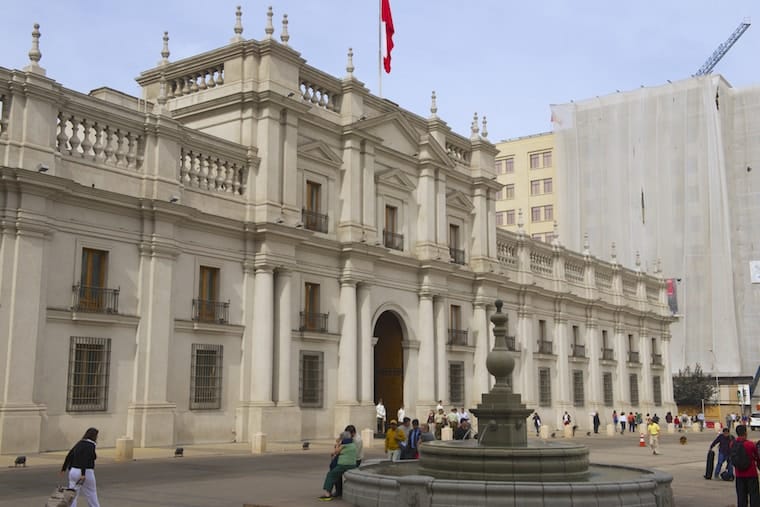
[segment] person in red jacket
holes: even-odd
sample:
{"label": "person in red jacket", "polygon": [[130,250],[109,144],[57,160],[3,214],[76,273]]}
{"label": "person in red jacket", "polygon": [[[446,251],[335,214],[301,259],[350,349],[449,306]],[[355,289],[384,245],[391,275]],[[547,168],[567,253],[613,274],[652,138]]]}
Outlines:
{"label": "person in red jacket", "polygon": [[750,466],[745,469],[741,469],[734,463],[735,485],[737,496],[737,507],[760,507],[760,490],[758,482],[758,467],[760,467],[760,456],[758,453],[757,446],[746,438],[746,432],[747,430],[745,425],[738,425],[735,429],[737,437],[733,445],[742,445],[750,459]]}

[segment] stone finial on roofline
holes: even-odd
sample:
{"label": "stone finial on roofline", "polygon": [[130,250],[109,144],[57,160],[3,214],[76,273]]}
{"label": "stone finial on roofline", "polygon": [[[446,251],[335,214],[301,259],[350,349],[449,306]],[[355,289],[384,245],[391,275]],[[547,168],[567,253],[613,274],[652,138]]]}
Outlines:
{"label": "stone finial on roofline", "polygon": [[162,59],[158,64],[162,66],[170,64],[169,60],[170,52],[168,42],[169,44],[169,40],[168,31],[164,31],[163,38],[163,44],[161,54]]}
{"label": "stone finial on roofline", "polygon": [[238,5],[236,8],[236,14],[235,12],[236,21],[233,29],[235,34],[231,39],[230,42],[234,43],[235,42],[239,42],[244,40],[242,34],[244,30],[242,24],[242,8]]}
{"label": "stone finial on roofline", "polygon": [[588,256],[590,255],[590,249],[589,236],[588,232],[584,232],[583,251],[583,255]]}
{"label": "stone finial on roofline", "polygon": [[283,15],[281,36],[280,37],[282,44],[287,46],[290,37],[288,31],[288,16],[289,15],[285,14]]}
{"label": "stone finial on roofline", "polygon": [[433,119],[438,118],[437,113],[438,108],[437,107],[437,101],[436,92],[433,90],[431,94],[430,118]]}
{"label": "stone finial on roofline", "polygon": [[641,263],[640,252],[637,250],[635,254],[635,261],[636,271],[641,271]]}
{"label": "stone finial on roofline", "polygon": [[273,9],[270,5],[267,10],[267,21],[265,29],[266,39],[271,39],[274,32],[273,21]]}
{"label": "stone finial on roofline", "polygon": [[473,118],[473,120],[471,124],[471,140],[478,140],[479,138],[478,116],[477,112],[475,112]]}
{"label": "stone finial on roofline", "polygon": [[487,120],[486,115],[483,115],[482,120],[482,125],[481,134],[484,139],[487,139],[488,135],[487,126]]}
{"label": "stone finial on roofline", "polygon": [[353,62],[353,52],[352,48],[349,48],[348,51],[347,55],[346,76],[347,79],[351,79],[353,77],[353,73],[355,69]]}
{"label": "stone finial on roofline", "polygon": [[560,237],[559,239],[558,222],[554,219],[553,226],[553,238],[551,244],[554,246],[561,246]]}
{"label": "stone finial on roofline", "polygon": [[519,230],[523,230],[524,224],[522,208],[518,208],[518,216],[517,225]]}
{"label": "stone finial on roofline", "polygon": [[40,50],[39,41],[41,34],[39,30],[40,26],[37,22],[33,25],[32,38],[32,46],[28,53],[30,63],[23,69],[26,71],[35,73],[45,75],[45,71],[39,64],[40,59],[41,61],[42,54]]}
{"label": "stone finial on roofline", "polygon": [[613,263],[617,263],[616,245],[614,241],[611,244],[611,260]]}

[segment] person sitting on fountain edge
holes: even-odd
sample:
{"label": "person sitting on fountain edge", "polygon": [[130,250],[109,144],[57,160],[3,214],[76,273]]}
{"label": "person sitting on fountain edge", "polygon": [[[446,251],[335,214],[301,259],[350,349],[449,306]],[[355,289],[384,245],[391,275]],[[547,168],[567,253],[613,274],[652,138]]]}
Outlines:
{"label": "person sitting on fountain edge", "polygon": [[454,430],[453,435],[453,440],[464,440],[472,438],[472,433],[470,424],[469,419],[462,419],[458,427]]}

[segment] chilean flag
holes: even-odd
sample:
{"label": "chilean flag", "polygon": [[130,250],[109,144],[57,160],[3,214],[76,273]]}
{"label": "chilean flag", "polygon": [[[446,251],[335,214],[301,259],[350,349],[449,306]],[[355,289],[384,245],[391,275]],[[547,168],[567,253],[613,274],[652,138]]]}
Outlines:
{"label": "chilean flag", "polygon": [[394,29],[389,0],[381,0],[381,44],[383,64],[386,73],[390,73],[391,69],[391,52],[394,46],[392,38],[394,34]]}

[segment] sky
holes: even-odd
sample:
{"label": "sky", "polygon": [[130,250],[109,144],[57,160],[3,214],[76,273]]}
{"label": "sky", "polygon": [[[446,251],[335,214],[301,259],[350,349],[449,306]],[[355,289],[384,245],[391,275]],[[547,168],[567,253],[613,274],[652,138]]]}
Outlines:
{"label": "sky", "polygon": [[[690,77],[747,17],[757,20],[715,68],[735,87],[760,84],[760,3],[755,0],[641,0],[634,2],[614,2],[607,0],[536,0],[519,2],[508,0],[390,0],[395,28],[391,73],[382,75],[382,96],[423,117],[429,114],[431,90],[436,90],[439,116],[455,131],[467,136],[474,111],[488,117],[489,140],[496,141],[551,130],[549,105],[594,97],[645,86],[655,86]],[[268,4],[274,7],[275,37],[279,40],[282,14],[288,14],[290,43],[309,64],[338,77],[345,76],[347,48],[354,48],[355,75],[374,93],[378,94],[378,0],[272,0],[265,2],[214,0],[134,0],[129,2],[108,0],[0,0],[3,28],[0,32],[0,67],[20,69],[27,65],[33,24],[40,23],[42,64],[48,76],[68,88],[83,92],[105,85],[139,97],[140,91],[134,78],[160,61],[163,31],[169,31],[171,61],[226,45],[233,35],[235,5],[242,5],[244,38],[263,39]]]}

